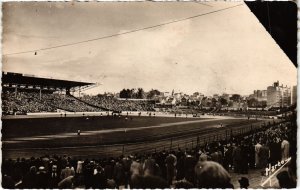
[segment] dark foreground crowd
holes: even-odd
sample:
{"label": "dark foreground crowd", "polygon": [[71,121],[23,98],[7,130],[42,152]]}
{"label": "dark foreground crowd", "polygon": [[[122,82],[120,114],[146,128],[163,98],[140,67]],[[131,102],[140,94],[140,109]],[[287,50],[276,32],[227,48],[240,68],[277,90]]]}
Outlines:
{"label": "dark foreground crowd", "polygon": [[[288,164],[287,171],[280,172],[277,176],[281,188],[292,188],[296,187],[296,128],[295,124],[289,122],[285,122],[280,124],[266,126],[251,132],[239,136],[233,137],[228,141],[215,142],[191,149],[171,151],[166,150],[149,154],[137,154],[112,158],[104,158],[88,160],[74,159],[70,157],[53,155],[27,159],[23,158],[15,160],[7,159],[3,160],[2,167],[2,188],[75,188],[79,187],[84,188],[117,188],[121,186],[128,188],[229,188],[234,188],[228,171],[231,170],[236,173],[247,174],[249,169],[257,169],[258,172],[264,172],[269,163],[274,164],[282,160],[292,157],[292,161]],[[240,180],[241,187],[247,188],[249,184],[247,177]]]}

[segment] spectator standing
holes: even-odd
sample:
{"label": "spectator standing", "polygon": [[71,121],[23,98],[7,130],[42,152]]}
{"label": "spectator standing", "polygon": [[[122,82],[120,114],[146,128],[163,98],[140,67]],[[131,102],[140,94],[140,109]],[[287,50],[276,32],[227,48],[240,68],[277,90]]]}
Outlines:
{"label": "spectator standing", "polygon": [[233,146],[233,151],[232,155],[233,159],[234,172],[236,173],[240,173],[241,171],[241,167],[242,157],[241,152],[241,148],[238,144]]}
{"label": "spectator standing", "polygon": [[37,178],[36,173],[37,171],[36,166],[31,166],[29,172],[26,174],[25,175],[23,179],[23,187],[26,188],[30,189],[35,188],[37,187],[36,182],[37,184]]}
{"label": "spectator standing", "polygon": [[173,154],[169,154],[166,159],[165,161],[166,165],[167,175],[167,179],[168,185],[171,185],[173,181],[174,179],[175,181],[177,171],[176,170],[177,159],[175,155]]}
{"label": "spectator standing", "polygon": [[286,137],[284,137],[282,142],[281,145],[281,154],[282,152],[281,156],[282,154],[281,159],[284,160],[285,160],[289,158],[289,142],[288,142]]}
{"label": "spectator standing", "polygon": [[75,172],[74,169],[70,168],[70,167],[68,164],[61,172],[60,179],[62,180],[70,176],[75,176]]}
{"label": "spectator standing", "polygon": [[59,181],[59,176],[57,172],[57,166],[55,165],[53,165],[51,171],[48,175],[48,188],[55,189],[53,188],[58,188],[58,184],[60,180]]}
{"label": "spectator standing", "polygon": [[263,142],[258,155],[259,157],[259,161],[258,168],[263,168],[267,166],[268,164],[270,154],[270,150],[268,146],[267,146],[265,142]]}
{"label": "spectator standing", "polygon": [[41,189],[46,189],[48,184],[48,177],[44,166],[40,166],[39,169],[39,170],[36,175],[37,184],[36,188]]}
{"label": "spectator standing", "polygon": [[121,162],[118,160],[115,165],[114,168],[114,179],[116,183],[117,187],[118,187],[125,184],[125,179],[124,181],[125,175],[125,173],[124,168]]}
{"label": "spectator standing", "polygon": [[259,164],[259,153],[262,146],[258,140],[255,146],[255,164],[257,168]]}
{"label": "spectator standing", "polygon": [[232,159],[233,151],[232,146],[229,145],[231,144],[226,144],[228,145],[224,146],[224,153],[223,166],[228,172],[230,168],[230,165],[232,168],[232,161],[233,157]]}
{"label": "spectator standing", "polygon": [[101,166],[97,166],[96,171],[96,173],[93,177],[93,189],[105,189],[107,186],[107,180],[105,176],[104,170]]}
{"label": "spectator standing", "polygon": [[185,160],[184,165],[185,179],[190,182],[193,183],[194,183],[194,167],[197,162],[194,156],[190,155],[191,154],[187,154]]}

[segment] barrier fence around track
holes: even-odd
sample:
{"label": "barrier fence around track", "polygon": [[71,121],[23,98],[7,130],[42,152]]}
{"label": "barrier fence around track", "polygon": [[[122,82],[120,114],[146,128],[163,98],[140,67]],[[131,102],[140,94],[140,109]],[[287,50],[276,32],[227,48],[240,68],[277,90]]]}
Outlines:
{"label": "barrier fence around track", "polygon": [[[158,146],[152,146],[154,147],[146,150],[142,148],[134,149],[129,146],[133,143],[123,144],[122,146],[122,150],[117,152],[122,152],[123,155],[126,155],[138,153],[142,151],[145,153],[150,153],[157,152],[165,150],[165,151],[178,150],[179,148],[184,150],[187,149],[192,149],[198,147],[202,147],[206,144],[209,144],[214,142],[230,140],[231,138],[243,135],[249,134],[265,127],[269,127],[271,126],[278,125],[281,123],[286,122],[281,120],[276,121],[274,120],[267,121],[263,121],[256,123],[244,125],[239,127],[229,128],[223,127],[225,128],[219,128],[215,131],[211,133],[204,134],[200,132],[193,135],[189,137],[172,137],[165,139],[158,140],[162,144]],[[153,141],[143,143],[143,144],[148,143],[153,143]]]}

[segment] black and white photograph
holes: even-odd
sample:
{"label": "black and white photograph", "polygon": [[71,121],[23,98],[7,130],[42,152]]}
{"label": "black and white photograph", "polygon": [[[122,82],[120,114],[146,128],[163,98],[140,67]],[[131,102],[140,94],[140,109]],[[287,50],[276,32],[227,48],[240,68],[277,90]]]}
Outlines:
{"label": "black and white photograph", "polygon": [[2,1],[2,24],[1,137],[1,187],[5,189],[214,189],[283,189],[297,188],[297,4],[293,1],[155,1],[71,1],[67,2],[41,1]]}

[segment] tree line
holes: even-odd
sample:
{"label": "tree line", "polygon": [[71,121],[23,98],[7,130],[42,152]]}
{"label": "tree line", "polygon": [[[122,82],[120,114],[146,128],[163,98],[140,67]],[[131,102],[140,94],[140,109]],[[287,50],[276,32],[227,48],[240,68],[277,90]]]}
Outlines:
{"label": "tree line", "polygon": [[146,92],[142,89],[144,88],[140,88],[134,89],[136,88],[129,89],[125,89],[125,88],[121,90],[120,93],[119,97],[121,98],[134,99],[143,99],[148,98],[146,99],[151,99],[157,95],[160,95],[161,92],[156,89],[152,89],[148,92]]}

